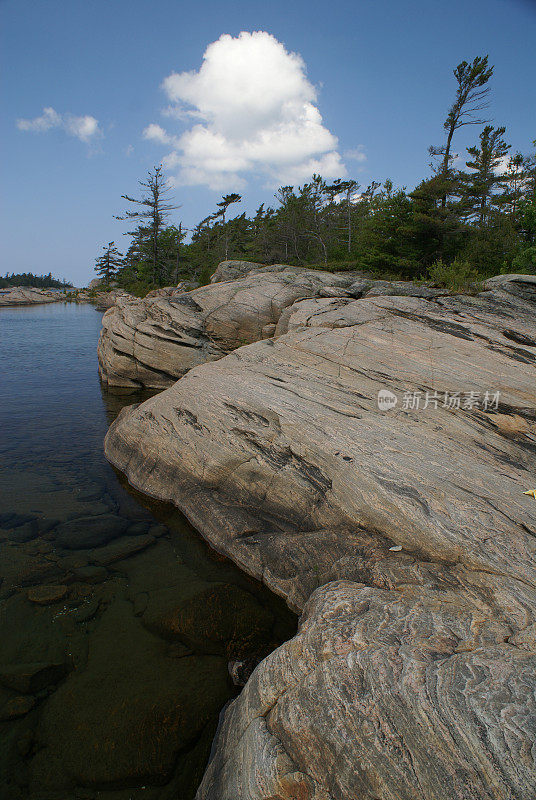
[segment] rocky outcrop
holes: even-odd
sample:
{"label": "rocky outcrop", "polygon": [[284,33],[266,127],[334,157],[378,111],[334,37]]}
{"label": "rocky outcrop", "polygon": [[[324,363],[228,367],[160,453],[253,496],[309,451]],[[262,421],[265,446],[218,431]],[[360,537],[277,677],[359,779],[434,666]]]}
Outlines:
{"label": "rocky outcrop", "polygon": [[145,297],[147,298],[160,297],[169,297],[176,294],[187,292],[199,287],[199,283],[197,281],[189,280],[183,280],[178,283],[177,286],[162,287],[149,291]]}
{"label": "rocky outcrop", "polygon": [[103,311],[107,311],[115,306],[119,299],[135,301],[135,297],[120,289],[113,289],[110,291],[105,291],[98,292],[90,298],[98,310]]}
{"label": "rocky outcrop", "polygon": [[226,711],[214,753],[197,798],[302,798],[306,800],[330,798],[383,798],[408,800],[529,798],[534,795],[533,719],[536,708],[533,691],[536,662],[535,654],[510,640],[511,626],[486,615],[479,601],[452,591],[425,592],[411,585],[385,590],[343,580],[317,590],[307,604],[298,635],[266,658],[253,674],[239,698]]}
{"label": "rocky outcrop", "polygon": [[0,289],[0,307],[5,306],[31,305],[64,301],[67,294],[63,291],[55,291],[44,289],[40,289],[29,287],[11,287],[13,288]]}
{"label": "rocky outcrop", "polygon": [[502,290],[517,297],[534,302],[536,297],[536,275],[512,274],[506,274],[493,277],[485,281],[484,288],[488,290],[493,290],[495,289]]}
{"label": "rocky outcrop", "polygon": [[[533,487],[536,444],[536,324],[533,277],[502,276],[476,296],[400,296],[332,281],[322,288],[344,289],[345,295],[321,297],[319,289],[280,304],[273,337],[239,348],[214,363],[196,366],[164,393],[123,411],[106,436],[106,455],[142,492],[176,503],[209,541],[303,612],[299,633],[258,665],[239,698],[226,710],[198,800],[286,800],[290,798],[388,800],[523,800],[536,794],[535,736],[536,732],[536,501],[524,492]],[[249,304],[235,300],[247,280],[249,295],[286,273],[255,272],[236,281],[209,286],[200,308],[210,308],[210,292],[229,291],[228,323]],[[265,327],[263,305],[252,331]]]}
{"label": "rocky outcrop", "polygon": [[227,260],[220,263],[211,277],[211,283],[223,282],[231,280],[236,280],[244,277],[252,271],[256,271],[260,269],[264,269],[264,266],[258,263],[235,260]]}
{"label": "rocky outcrop", "polygon": [[[264,267],[246,262],[223,262],[215,273],[216,283],[187,292],[185,283],[173,289],[154,290],[142,300],[126,296],[114,298],[114,307],[105,316],[98,350],[101,379],[112,389],[133,390],[144,388],[156,389],[168,387],[194,366],[220,358],[239,347],[272,336],[282,314],[299,299],[325,296],[332,297],[359,297],[365,295],[391,293],[424,296],[442,294],[437,290],[402,282],[394,284],[363,279],[358,273],[333,273],[276,265]],[[227,280],[234,273],[240,276],[237,280]]]}

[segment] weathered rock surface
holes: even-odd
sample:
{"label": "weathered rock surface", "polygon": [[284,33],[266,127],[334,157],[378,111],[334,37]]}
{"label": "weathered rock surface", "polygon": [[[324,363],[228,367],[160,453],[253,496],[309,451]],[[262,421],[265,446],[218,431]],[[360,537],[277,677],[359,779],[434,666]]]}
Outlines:
{"label": "weathered rock surface", "polygon": [[39,289],[31,287],[11,287],[13,288],[0,289],[0,307],[5,306],[29,305],[56,302],[65,300],[65,291],[53,291],[46,289]]}
{"label": "weathered rock surface", "polygon": [[227,260],[220,263],[211,277],[211,283],[215,283],[225,281],[236,280],[244,277],[253,271],[264,269],[264,265],[255,262],[251,262],[235,260]]}
{"label": "weathered rock surface", "polygon": [[197,281],[189,280],[184,280],[179,282],[176,286],[163,287],[152,290],[147,293],[146,298],[159,297],[167,297],[189,291],[199,287],[199,283]]}
{"label": "weathered rock surface", "polygon": [[383,798],[409,800],[529,798],[534,795],[534,721],[536,706],[533,689],[536,666],[536,654],[509,642],[510,626],[488,616],[480,603],[452,591],[422,593],[420,587],[405,585],[392,592],[342,580],[317,590],[307,604],[298,636],[275,651],[256,669],[239,698],[228,708],[218,737],[216,751],[197,796],[201,798],[301,798]]}
{"label": "weathered rock surface", "polygon": [[[266,800],[273,798],[395,800],[523,800],[536,794],[535,736],[536,732],[536,501],[522,492],[533,487],[536,444],[536,307],[532,299],[534,280],[527,276],[502,276],[474,297],[346,297],[299,296],[281,306],[274,338],[242,347],[217,362],[196,367],[166,391],[140,405],[125,409],[106,435],[106,455],[143,492],[176,503],[211,543],[304,612],[299,634],[260,663],[239,698],[227,709],[199,800]],[[205,291],[229,290],[281,277],[257,272],[234,282],[205,287]],[[382,388],[397,396],[397,407],[381,412],[376,401]],[[444,401],[460,392],[459,407]],[[420,397],[420,408],[411,407],[411,398]],[[496,409],[490,398],[500,392]]]}
{"label": "weathered rock surface", "polygon": [[483,287],[488,290],[499,289],[507,292],[523,299],[534,301],[536,296],[536,275],[513,274],[508,274],[495,276],[487,280]]}
{"label": "weathered rock surface", "polygon": [[[214,284],[186,292],[179,287],[175,290],[158,290],[142,300],[125,296],[116,298],[116,304],[104,317],[98,352],[101,379],[112,389],[166,388],[194,366],[220,358],[239,347],[272,336],[281,314],[299,299],[329,294],[353,296],[345,290],[355,284],[358,273],[333,273],[276,265],[264,267],[246,262],[223,262],[213,276]],[[421,294],[432,290],[406,283],[391,284],[390,294]],[[373,291],[380,284],[379,292],[385,292],[384,281],[362,281],[361,293]],[[233,275],[240,275],[239,280],[230,280]]]}
{"label": "weathered rock surface", "polygon": [[131,300],[135,299],[131,294],[119,289],[113,289],[110,291],[101,291],[96,293],[92,300],[98,310],[106,311],[114,307],[119,299]]}

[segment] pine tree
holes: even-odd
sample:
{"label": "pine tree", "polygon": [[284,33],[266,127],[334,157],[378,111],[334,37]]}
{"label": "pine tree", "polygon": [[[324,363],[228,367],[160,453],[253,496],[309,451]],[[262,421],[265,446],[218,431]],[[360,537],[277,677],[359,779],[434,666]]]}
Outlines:
{"label": "pine tree", "polygon": [[483,228],[488,221],[492,212],[500,207],[501,203],[500,189],[507,183],[507,177],[501,167],[510,147],[504,140],[505,127],[496,128],[487,124],[480,135],[480,146],[474,146],[466,150],[473,159],[466,162],[466,166],[473,171],[463,176],[463,190],[469,216],[476,220],[479,227]]}
{"label": "pine tree", "polygon": [[524,194],[524,185],[526,182],[527,173],[525,169],[525,161],[521,153],[518,152],[511,156],[508,162],[504,175],[504,188],[501,200],[502,205],[515,220],[517,214],[519,203],[522,199]]}
{"label": "pine tree", "polygon": [[122,254],[118,252],[113,241],[104,246],[103,247],[104,253],[99,257],[96,260],[95,272],[99,275],[105,284],[109,285],[112,279],[116,276],[121,263]]}
{"label": "pine tree", "polygon": [[493,73],[493,66],[488,68],[488,55],[484,57],[476,57],[471,64],[465,61],[461,62],[453,71],[458,85],[455,99],[449,110],[443,126],[447,136],[445,144],[439,147],[432,146],[429,151],[432,156],[440,159],[440,164],[436,172],[445,180],[445,190],[442,200],[442,207],[446,206],[448,192],[448,184],[455,177],[452,171],[452,143],[455,132],[463,126],[484,124],[486,120],[480,118],[479,112],[488,107],[487,96],[490,90],[487,84]]}
{"label": "pine tree", "polygon": [[131,211],[127,210],[123,216],[116,216],[117,220],[136,220],[140,222],[143,230],[147,232],[151,245],[152,279],[153,284],[158,285],[163,277],[163,267],[159,243],[159,238],[165,222],[170,212],[178,207],[170,203],[168,197],[169,190],[166,185],[166,179],[161,166],[154,166],[153,171],[149,171],[147,181],[138,181],[143,190],[141,199],[133,198],[127,195],[122,195],[122,198],[134,204],[144,207],[144,210]]}
{"label": "pine tree", "polygon": [[229,239],[225,226],[226,226],[226,214],[228,207],[232,204],[240,202],[242,198],[238,193],[232,193],[222,197],[222,200],[217,205],[219,211],[216,212],[215,217],[221,216],[224,233],[224,257],[226,261],[228,259]]}

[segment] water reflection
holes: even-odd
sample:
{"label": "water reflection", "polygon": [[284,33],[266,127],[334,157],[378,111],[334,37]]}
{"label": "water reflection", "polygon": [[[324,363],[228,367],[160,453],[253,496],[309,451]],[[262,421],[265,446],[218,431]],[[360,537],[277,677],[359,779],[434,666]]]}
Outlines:
{"label": "water reflection", "polygon": [[102,457],[102,440],[107,426],[123,406],[144,398],[102,395],[96,372],[96,345],[101,317],[91,306],[59,305],[0,310],[1,429],[0,510],[0,797],[37,799],[71,798],[193,798],[205,764],[220,708],[238,691],[229,678],[228,661],[255,662],[294,631],[296,621],[284,604],[209,548],[174,508],[143,497],[127,486]]}

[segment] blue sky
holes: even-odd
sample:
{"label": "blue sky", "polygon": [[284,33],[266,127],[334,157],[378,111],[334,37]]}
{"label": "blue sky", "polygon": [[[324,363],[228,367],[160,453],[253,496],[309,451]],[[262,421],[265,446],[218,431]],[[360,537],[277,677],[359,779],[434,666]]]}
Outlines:
{"label": "blue sky", "polygon": [[[528,151],[536,133],[536,2],[517,0],[391,0],[271,1],[185,3],[168,0],[0,0],[2,22],[3,106],[1,133],[3,142],[2,275],[7,271],[51,272],[83,286],[93,275],[93,262],[102,245],[113,238],[124,249],[123,224],[112,219],[126,208],[120,194],[137,195],[137,180],[162,159],[175,184],[173,194],[182,207],[171,221],[190,226],[213,211],[222,192],[236,190],[244,194],[242,209],[250,211],[263,201],[271,202],[276,184],[304,182],[308,169],[354,177],[363,185],[390,177],[398,185],[412,186],[428,173],[428,146],[443,143],[442,123],[456,87],[451,69],[462,60],[487,53],[495,66],[489,114],[496,125],[505,125],[512,150]],[[477,138],[478,130],[469,128],[454,143],[459,153]]]}

